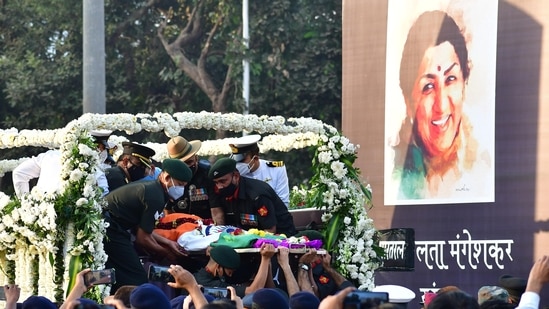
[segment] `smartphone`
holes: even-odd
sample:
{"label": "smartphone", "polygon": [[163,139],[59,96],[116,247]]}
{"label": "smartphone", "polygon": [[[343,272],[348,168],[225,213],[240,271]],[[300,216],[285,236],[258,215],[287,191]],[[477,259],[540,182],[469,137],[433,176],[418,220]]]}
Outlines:
{"label": "smartphone", "polygon": [[6,300],[5,292],[4,287],[5,286],[0,286],[0,300]]}
{"label": "smartphone", "polygon": [[204,290],[204,294],[210,295],[217,299],[219,298],[223,298],[230,299],[231,297],[230,290],[226,289],[228,288],[214,287],[204,287],[203,290]]}
{"label": "smartphone", "polygon": [[378,305],[388,302],[389,296],[387,292],[358,291],[354,291],[345,296],[343,309],[364,309],[377,308]]}
{"label": "smartphone", "polygon": [[115,268],[110,268],[112,269],[94,270],[93,270],[89,272],[84,275],[84,282],[86,286],[90,286],[106,284],[112,284],[116,283],[115,272]]}
{"label": "smartphone", "polygon": [[173,276],[168,272],[169,267],[151,264],[149,267],[148,273],[148,277],[149,281],[162,282],[175,282],[175,280]]}

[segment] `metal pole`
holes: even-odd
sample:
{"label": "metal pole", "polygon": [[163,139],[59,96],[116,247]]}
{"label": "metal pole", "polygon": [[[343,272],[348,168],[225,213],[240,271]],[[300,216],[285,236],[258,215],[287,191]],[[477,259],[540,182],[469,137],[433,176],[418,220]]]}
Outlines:
{"label": "metal pole", "polygon": [[[244,57],[243,64],[243,97],[245,104],[245,106],[243,114],[245,115],[249,114],[249,70],[250,70],[249,66],[249,62],[247,58],[248,57]],[[243,39],[246,49],[249,48],[249,32],[248,9],[248,0],[243,0],[243,8],[242,12],[243,18]]]}
{"label": "metal pole", "polygon": [[93,113],[106,114],[105,60],[105,38],[104,5],[104,0],[83,0],[83,113]]}

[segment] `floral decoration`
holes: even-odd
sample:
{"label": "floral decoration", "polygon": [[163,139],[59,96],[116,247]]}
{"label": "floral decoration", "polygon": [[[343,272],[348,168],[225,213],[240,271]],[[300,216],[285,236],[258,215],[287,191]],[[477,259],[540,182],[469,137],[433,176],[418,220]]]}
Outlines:
{"label": "floral decoration", "polygon": [[[233,113],[183,112],[171,115],[166,113],[144,114],[86,114],[68,124],[65,128],[53,130],[34,130],[0,129],[0,149],[29,146],[41,146],[62,151],[63,169],[61,173],[62,185],[58,192],[46,196],[34,189],[26,196],[20,199],[0,193],[0,269],[0,284],[15,282],[22,286],[22,297],[37,293],[59,301],[70,288],[74,274],[83,267],[102,269],[107,258],[102,245],[106,226],[101,217],[101,210],[104,203],[93,176],[100,171],[99,158],[89,132],[98,129],[119,130],[131,135],[143,131],[158,132],[163,131],[167,137],[177,136],[182,129],[206,129],[239,132],[256,132],[264,136],[259,145],[262,152],[271,150],[286,151],[314,146],[317,150],[313,166],[315,173],[308,187],[293,188],[291,200],[300,200],[306,206],[325,210],[323,218],[328,249],[335,252],[337,269],[358,283],[360,289],[369,289],[374,287],[373,272],[379,265],[377,247],[374,243],[375,228],[366,211],[371,207],[371,191],[368,186],[363,184],[358,170],[353,165],[358,148],[334,128],[312,118],[286,118],[279,116],[244,115]],[[229,154],[228,139],[212,141],[204,141],[199,154],[204,156]],[[11,171],[27,157],[16,160],[0,160],[0,175]],[[160,161],[167,157],[165,144],[145,144],[156,151],[155,159]],[[98,299],[109,291],[105,289],[96,289],[92,298]],[[118,144],[128,139],[112,135],[109,140]]]}

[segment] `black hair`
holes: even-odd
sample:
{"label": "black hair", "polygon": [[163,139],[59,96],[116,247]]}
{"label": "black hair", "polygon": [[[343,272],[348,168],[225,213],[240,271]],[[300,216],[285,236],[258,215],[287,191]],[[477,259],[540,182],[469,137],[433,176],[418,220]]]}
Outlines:
{"label": "black hair", "polygon": [[467,293],[463,291],[459,290],[453,290],[455,291],[450,291],[439,294],[429,303],[427,309],[479,309],[479,305],[477,300]]}
{"label": "black hair", "polygon": [[417,72],[423,58],[426,50],[430,47],[436,46],[447,41],[453,46],[459,60],[464,80],[468,79],[470,71],[468,63],[468,52],[465,40],[461,30],[452,17],[441,11],[428,11],[420,15],[410,29],[403,50],[400,66],[400,87],[405,98],[409,97],[413,89],[417,76]]}

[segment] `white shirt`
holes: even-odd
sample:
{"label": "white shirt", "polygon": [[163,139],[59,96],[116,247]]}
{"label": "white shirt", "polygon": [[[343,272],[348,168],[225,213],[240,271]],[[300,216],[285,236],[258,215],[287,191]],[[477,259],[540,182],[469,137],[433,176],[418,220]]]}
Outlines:
{"label": "white shirt", "polygon": [[258,169],[243,176],[263,181],[268,183],[274,190],[287,207],[289,206],[289,187],[287,173],[285,166],[268,166],[266,160],[260,159],[259,161],[260,163]]}
{"label": "white shirt", "polygon": [[517,309],[539,309],[540,297],[537,293],[533,292],[525,291],[521,296],[521,298],[519,304],[516,308]]}
{"label": "white shirt", "polygon": [[[61,154],[60,150],[49,150],[19,164],[13,171],[12,176],[15,193],[19,198],[30,191],[29,181],[34,178],[38,178],[36,186],[39,190],[47,194],[55,193],[61,187],[61,171],[62,169]],[[103,190],[103,196],[108,193],[108,183],[103,172],[99,171],[94,174],[98,183],[98,184]]]}

